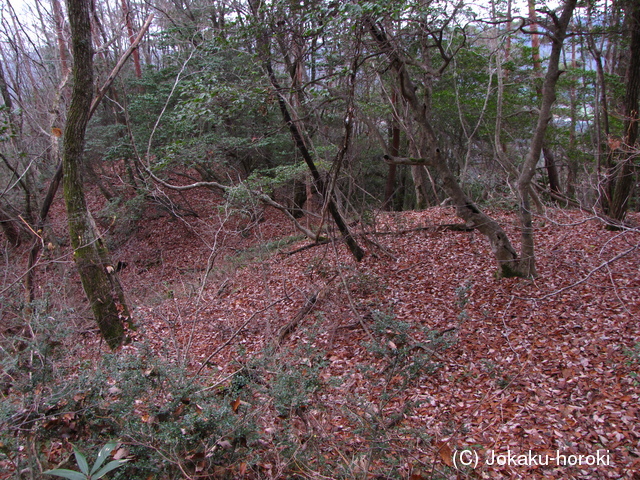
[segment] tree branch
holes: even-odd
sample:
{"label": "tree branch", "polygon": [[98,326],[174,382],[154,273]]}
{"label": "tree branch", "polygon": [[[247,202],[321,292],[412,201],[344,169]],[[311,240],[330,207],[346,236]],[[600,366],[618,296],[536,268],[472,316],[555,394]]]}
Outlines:
{"label": "tree branch", "polygon": [[401,157],[397,157],[386,154],[382,156],[384,161],[388,164],[393,165],[411,165],[430,166],[434,166],[435,161],[428,159],[423,158]]}
{"label": "tree branch", "polygon": [[136,50],[144,35],[148,29],[154,16],[152,12],[147,18],[134,41],[131,44],[122,56],[107,78],[103,85],[96,94],[92,102],[89,113],[89,118],[91,118],[109,88],[124,65],[133,52]]}

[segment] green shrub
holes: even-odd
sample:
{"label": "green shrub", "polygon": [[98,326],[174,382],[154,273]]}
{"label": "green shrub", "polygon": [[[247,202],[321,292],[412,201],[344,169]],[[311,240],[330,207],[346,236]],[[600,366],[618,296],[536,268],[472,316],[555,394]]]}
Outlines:
{"label": "green shrub", "polygon": [[276,365],[277,371],[270,383],[269,393],[273,399],[276,410],[280,416],[286,417],[307,407],[311,404],[313,394],[323,386],[319,375],[326,363],[322,357],[321,353],[316,351],[309,356],[301,357],[296,355],[298,363],[281,363]]}
{"label": "green shrub", "polygon": [[[0,426],[2,430],[0,458],[5,457],[16,465],[16,471],[27,465],[30,470],[37,471],[40,465],[52,467],[42,455],[63,439],[63,448],[69,450],[67,440],[84,445],[83,450],[92,450],[92,445],[104,444],[107,438],[118,438],[129,451],[133,461],[110,474],[115,478],[138,479],[156,475],[160,478],[175,478],[183,472],[208,471],[220,465],[229,465],[246,455],[256,430],[253,414],[239,415],[231,408],[232,397],[212,391],[202,390],[202,386],[192,382],[186,370],[158,357],[144,344],[131,345],[123,352],[105,354],[95,360],[83,360],[83,355],[74,356],[62,348],[64,329],[51,317],[35,317],[32,322],[33,338],[14,339],[15,347],[9,352],[6,344],[1,351],[3,371],[12,380],[0,404]],[[29,444],[34,447],[27,450],[23,447]]]}

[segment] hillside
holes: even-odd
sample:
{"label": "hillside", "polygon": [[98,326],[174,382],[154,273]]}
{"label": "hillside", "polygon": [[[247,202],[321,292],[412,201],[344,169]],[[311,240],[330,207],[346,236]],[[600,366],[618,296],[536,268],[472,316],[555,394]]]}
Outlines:
{"label": "hillside", "polygon": [[[162,451],[161,428],[167,414],[176,428],[197,421],[209,393],[248,433],[231,435],[238,427],[171,453],[170,461],[191,478],[596,478],[633,478],[640,464],[638,445],[640,281],[639,231],[607,232],[599,221],[581,212],[551,209],[535,223],[540,276],[534,280],[494,278],[495,267],[484,237],[475,231],[457,232],[442,226],[458,222],[451,208],[441,207],[418,212],[375,213],[367,224],[358,224],[360,242],[366,246],[367,257],[358,265],[340,242],[308,247],[280,214],[269,210],[254,224],[226,212],[206,195],[193,193],[176,199],[199,215],[175,218],[150,207],[132,224],[114,222],[114,228],[130,228],[128,240],[113,247],[113,258],[127,263],[120,276],[134,310],[138,330],[115,357],[137,358],[143,379],[167,365],[184,368],[184,384],[169,388],[159,380],[137,394],[120,384],[127,379],[104,370],[100,357],[106,354],[68,262],[42,271],[40,285],[55,284],[54,273],[66,279],[51,294],[51,304],[67,304],[66,316],[50,315],[74,332],[54,347],[59,354],[52,371],[78,376],[77,358],[84,358],[84,368],[104,375],[105,388],[95,397],[80,388],[63,401],[44,380],[39,399],[24,400],[23,407],[51,437],[40,442],[52,467],[66,458],[72,443],[109,435],[95,425],[93,409],[131,394],[139,428],[156,426],[156,433],[139,431],[138,438],[123,427],[119,436],[140,476],[144,470],[136,450],[154,440]],[[607,451],[607,465],[545,466],[487,464],[494,455],[541,455],[563,455],[593,463],[597,451]],[[513,212],[491,211],[513,239],[517,234]],[[476,469],[457,464],[461,449],[472,449],[480,455]],[[3,400],[17,402],[18,387],[7,386]],[[176,388],[189,396],[200,400],[177,399]],[[637,213],[629,221],[639,225]]]}
{"label": "hillside", "polygon": [[0,7],[0,262],[0,480],[67,478],[74,480],[337,479],[640,479],[639,381],[640,363],[640,190],[637,177],[640,146],[640,1],[634,0],[493,2],[401,1],[19,0]]}

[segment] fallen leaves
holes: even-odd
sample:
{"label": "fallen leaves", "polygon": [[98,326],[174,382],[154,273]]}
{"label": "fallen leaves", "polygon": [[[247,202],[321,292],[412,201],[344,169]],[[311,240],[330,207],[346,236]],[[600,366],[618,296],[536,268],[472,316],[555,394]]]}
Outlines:
{"label": "fallen leaves", "polygon": [[[310,427],[329,446],[341,445],[343,452],[327,447],[325,460],[344,464],[339,455],[361,460],[368,441],[358,433],[352,418],[390,417],[409,401],[413,406],[399,423],[433,439],[432,443],[411,442],[412,450],[404,454],[423,463],[407,463],[404,479],[432,478],[432,463],[447,478],[455,478],[455,450],[472,446],[479,451],[503,450],[589,454],[603,448],[611,451],[611,465],[602,468],[529,468],[477,465],[476,478],[621,478],[640,467],[640,387],[636,375],[640,369],[631,352],[640,340],[640,254],[637,249],[611,263],[607,263],[640,241],[639,231],[610,232],[582,213],[549,209],[545,225],[536,237],[539,277],[534,280],[494,278],[495,264],[485,238],[477,232],[454,232],[434,227],[457,222],[452,208],[435,208],[420,212],[384,213],[375,220],[378,232],[405,233],[373,236],[384,252],[374,246],[362,263],[356,264],[344,246],[326,244],[288,255],[266,250],[245,264],[241,252],[296,232],[282,217],[272,211],[247,237],[215,223],[214,216],[200,215],[208,221],[186,226],[160,219],[140,224],[140,232],[117,253],[139,267],[122,271],[123,281],[140,306],[137,321],[144,325],[145,334],[160,353],[174,348],[176,360],[185,361],[210,384],[234,372],[239,358],[259,354],[308,302],[307,292],[323,291],[323,298],[300,326],[283,340],[282,351],[303,343],[325,353],[326,366],[320,371],[322,408],[317,414],[306,413],[299,433]],[[373,311],[389,313],[396,321],[411,324],[408,342],[413,346],[430,340],[421,337],[423,328],[455,332],[456,344],[438,354],[439,369],[404,386],[401,397],[378,409],[386,388],[401,388],[403,378],[396,373],[385,377],[390,361],[371,354],[363,345],[370,340],[367,334]],[[233,474],[246,475],[254,468],[266,476],[276,476],[277,463],[266,459],[254,465],[240,463]],[[490,211],[513,239],[518,237],[513,213]],[[264,449],[268,449],[279,420],[274,414],[263,419]],[[383,340],[386,350],[395,354],[405,346],[392,334]],[[236,415],[255,407],[237,396],[229,406]],[[158,421],[142,404],[138,413],[146,422]],[[214,270],[197,270],[215,253]],[[332,278],[340,274],[349,281],[326,288]],[[116,384],[106,391],[115,397],[122,394]],[[352,408],[355,397],[371,408]],[[358,460],[351,466],[364,472],[368,466]],[[214,352],[210,365],[200,365]],[[228,349],[216,350],[231,339]],[[227,448],[224,438],[217,447]],[[143,374],[153,376],[153,368]]]}

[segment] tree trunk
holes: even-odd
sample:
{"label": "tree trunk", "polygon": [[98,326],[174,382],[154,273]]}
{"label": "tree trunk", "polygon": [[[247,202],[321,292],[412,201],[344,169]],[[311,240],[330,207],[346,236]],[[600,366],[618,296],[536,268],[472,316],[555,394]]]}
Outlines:
{"label": "tree trunk", "polygon": [[631,22],[631,41],[630,50],[631,54],[626,76],[626,92],[624,102],[624,125],[625,129],[624,133],[623,152],[624,157],[620,159],[617,166],[618,170],[611,205],[611,217],[619,221],[623,220],[628,207],[628,203],[632,190],[634,177],[633,152],[637,151],[636,144],[638,133],[640,86],[640,2],[636,1],[632,3]]}
{"label": "tree trunk", "polygon": [[424,210],[430,206],[428,191],[429,193],[429,186],[426,172],[423,166],[417,165],[411,165],[411,174],[413,179],[415,196],[415,210]]}
{"label": "tree trunk", "polygon": [[[394,89],[391,96],[391,101],[393,105],[394,111],[392,115],[390,130],[390,154],[393,156],[399,156],[400,140],[400,130],[397,119],[395,114],[397,102],[397,95]],[[385,186],[383,209],[389,211],[393,209],[393,197],[395,189],[396,177],[396,173],[397,169],[396,165],[390,164],[386,181]]]}
{"label": "tree trunk", "polygon": [[[572,198],[575,196],[575,188],[578,176],[578,166],[576,147],[576,127],[577,111],[576,88],[573,82],[570,88],[570,122],[569,137],[568,160],[568,166],[566,182],[566,188],[565,192],[567,197]],[[571,65],[572,69],[576,69],[577,65],[576,58],[576,43],[574,40],[571,45]]]}
{"label": "tree trunk", "polygon": [[[60,163],[57,168],[48,188],[46,195],[40,210],[38,221],[36,225],[36,231],[43,230],[45,222],[62,178],[63,172],[62,163]],[[35,282],[34,282],[36,270],[35,269],[37,260],[42,246],[42,242],[40,238],[36,238],[29,253],[25,283],[25,287],[27,298],[29,303],[35,300]]]}
{"label": "tree trunk", "polygon": [[0,227],[5,235],[10,245],[16,247],[20,245],[21,241],[20,231],[17,227],[14,219],[0,204]]}
{"label": "tree trunk", "polygon": [[543,148],[543,154],[545,162],[545,167],[547,171],[548,178],[549,184],[549,190],[553,193],[561,194],[559,176],[558,171],[556,166],[554,154],[549,147],[545,146]]}
{"label": "tree trunk", "polygon": [[[538,80],[542,77],[542,65],[540,53],[540,39],[537,33],[531,34],[532,44],[532,55],[534,75],[534,79],[538,101],[540,101],[543,94],[542,87]],[[552,193],[560,193],[559,177],[555,161],[555,157],[547,145],[543,143],[542,149],[549,181],[549,188]],[[531,27],[534,31],[538,29],[536,12],[535,7],[535,0],[528,0],[529,15],[529,19],[531,23]]]}
{"label": "tree trunk", "polygon": [[[536,33],[531,34],[532,57],[534,68],[534,76],[538,76],[541,71],[540,44],[539,34]],[[535,31],[538,29],[536,12],[535,5],[535,0],[528,0],[528,13],[530,24],[531,29]]]}
{"label": "tree trunk", "polygon": [[65,77],[68,73],[69,70],[67,56],[67,48],[64,36],[64,18],[61,6],[59,0],[52,0],[52,5],[53,9],[57,43],[58,43],[58,50],[61,68],[61,77]]}
{"label": "tree trunk", "polygon": [[[135,40],[135,43],[131,45],[127,52],[123,55],[105,83],[98,93],[93,99],[89,113],[89,119],[93,115],[99,103],[104,96],[107,89],[113,81],[131,52],[139,43],[142,37],[148,28],[153,16],[150,15]],[[45,198],[41,207],[39,216],[35,230],[38,231],[43,229],[50,209],[62,179],[63,171],[63,162],[60,161],[54,175],[51,180]],[[36,264],[42,244],[41,240],[37,237],[29,253],[27,271],[25,279],[25,287],[27,294],[27,300],[30,304],[35,298],[35,285],[34,281],[36,270]],[[54,158],[59,158],[58,140],[54,134],[51,150]],[[57,114],[50,125],[55,126]],[[62,94],[59,89],[57,98]]]}
{"label": "tree trunk", "polygon": [[74,250],[74,259],[78,268],[83,288],[90,302],[96,320],[104,338],[111,349],[119,347],[123,342],[125,333],[124,322],[130,322],[130,315],[124,299],[124,295],[116,273],[110,263],[108,251],[102,239],[97,232],[95,224],[87,208],[80,171],[84,147],[86,128],[90,114],[93,92],[93,59],[90,17],[90,0],[67,0],[67,7],[71,32],[73,63],[73,89],[64,132],[63,161],[63,187],[68,219],[71,244]]}
{"label": "tree trunk", "polygon": [[[601,177],[599,181],[599,198],[598,203],[601,210],[606,214],[610,214],[614,182],[613,171],[613,151],[609,145],[609,143],[602,140],[601,130],[604,130],[604,139],[608,140],[610,136],[607,90],[607,86],[601,51],[596,45],[593,37],[587,35],[586,39],[589,50],[595,62],[597,77],[597,86],[600,92],[599,100],[596,98],[597,105],[594,114],[596,134],[597,160],[598,175]],[[602,160],[604,155],[606,155],[604,163],[604,174]]]}
{"label": "tree trunk", "polygon": [[460,186],[456,178],[449,168],[437,145],[435,131],[426,115],[427,106],[416,97],[416,88],[408,74],[405,63],[389,40],[383,27],[368,17],[365,21],[373,38],[382,52],[386,54],[391,63],[391,67],[396,74],[401,92],[425,136],[429,151],[429,159],[411,159],[395,158],[389,155],[383,156],[388,163],[429,166],[435,169],[443,183],[443,188],[455,206],[457,215],[471,225],[476,228],[487,237],[498,266],[498,276],[509,277],[519,275],[517,254],[511,245],[506,234],[497,222],[485,214],[469,199]]}
{"label": "tree trunk", "polygon": [[[122,0],[122,8],[125,19],[125,24],[126,24],[130,42],[130,45],[134,45],[135,40],[135,36],[132,21],[132,13],[129,5],[128,0]],[[137,47],[132,53],[133,59],[136,78],[140,79],[142,77],[142,73],[140,59]]]}
{"label": "tree trunk", "polygon": [[[7,108],[8,114],[11,118],[13,107],[12,99],[6,81],[4,73],[4,68],[1,60],[0,62],[0,93],[2,96],[4,104]],[[10,122],[12,124],[14,123]]]}
{"label": "tree trunk", "polygon": [[388,171],[385,183],[385,188],[383,206],[382,205],[383,210],[389,211],[393,211],[394,197],[396,180],[397,166],[392,164],[388,166]]}
{"label": "tree trunk", "polygon": [[404,168],[399,170],[399,183],[398,188],[394,195],[393,202],[393,207],[395,211],[402,211],[406,210],[410,208],[406,203],[407,199],[407,193],[406,195],[408,179],[407,181],[408,172]]}
{"label": "tree trunk", "polygon": [[552,17],[554,27],[551,33],[552,49],[549,60],[549,64],[542,88],[542,102],[537,124],[518,182],[518,193],[520,198],[521,234],[521,260],[519,272],[526,277],[532,277],[536,275],[533,227],[532,216],[530,206],[530,195],[531,183],[542,151],[544,139],[548,123],[551,119],[551,108],[556,99],[555,88],[560,75],[559,62],[563,44],[568,26],[577,0],[566,0],[560,19]]}

